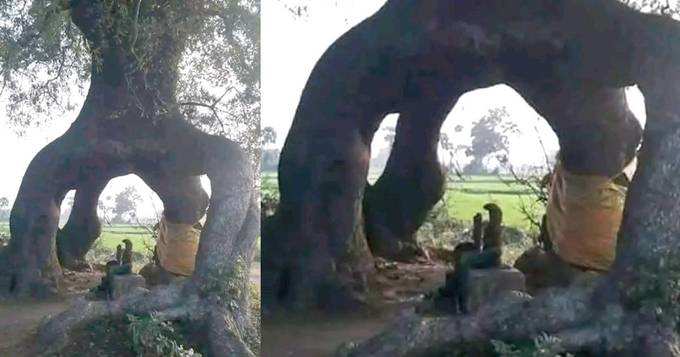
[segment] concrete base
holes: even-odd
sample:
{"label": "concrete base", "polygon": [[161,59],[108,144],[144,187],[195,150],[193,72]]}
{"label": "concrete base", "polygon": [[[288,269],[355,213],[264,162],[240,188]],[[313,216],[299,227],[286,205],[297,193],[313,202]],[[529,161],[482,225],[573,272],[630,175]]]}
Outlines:
{"label": "concrete base", "polygon": [[497,296],[502,292],[507,291],[520,291],[524,292],[526,290],[524,274],[518,270],[513,268],[494,268],[492,269],[474,269],[470,271],[469,288],[468,307],[470,311],[475,311],[485,302]]}
{"label": "concrete base", "polygon": [[115,300],[131,292],[135,289],[140,287],[144,288],[146,284],[145,279],[141,276],[137,274],[127,274],[125,275],[113,275],[111,283],[111,298]]}

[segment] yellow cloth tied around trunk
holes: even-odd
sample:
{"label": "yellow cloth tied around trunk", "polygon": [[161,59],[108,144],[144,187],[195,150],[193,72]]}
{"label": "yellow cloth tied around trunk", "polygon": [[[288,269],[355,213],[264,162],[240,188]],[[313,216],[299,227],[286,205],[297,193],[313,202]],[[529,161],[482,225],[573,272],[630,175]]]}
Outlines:
{"label": "yellow cloth tied around trunk", "polygon": [[192,224],[176,223],[169,222],[163,217],[160,222],[158,228],[158,236],[156,246],[156,251],[160,265],[166,270],[177,275],[190,276],[193,274],[195,266],[195,260],[198,249],[199,241],[201,230],[196,228]]}
{"label": "yellow cloth tied around trunk", "polygon": [[627,188],[614,183],[611,178],[593,175],[580,175],[569,173],[558,163],[554,171],[551,183],[550,194],[547,210],[547,229],[555,251],[563,260],[573,265],[594,270],[607,271],[614,261],[618,231],[622,217]]}

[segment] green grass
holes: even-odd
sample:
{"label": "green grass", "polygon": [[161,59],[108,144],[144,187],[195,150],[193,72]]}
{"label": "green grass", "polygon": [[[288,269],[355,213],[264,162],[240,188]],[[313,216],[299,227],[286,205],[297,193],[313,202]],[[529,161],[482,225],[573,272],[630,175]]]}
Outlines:
{"label": "green grass", "polygon": [[[447,203],[450,215],[455,219],[470,223],[475,213],[483,211],[483,205],[490,202],[498,204],[504,210],[504,225],[527,231],[532,228],[530,223],[526,219],[520,208],[523,206],[535,213],[535,217],[541,217],[543,213],[541,206],[536,204],[536,196],[517,182],[511,177],[505,177],[473,175],[450,181],[447,188],[445,200]],[[267,192],[277,191],[276,173],[262,173],[262,191]]]}
{"label": "green grass", "polygon": [[[519,208],[524,204],[530,207],[534,199],[533,195],[492,194],[475,194],[452,191],[447,191],[447,201],[450,214],[455,219],[471,223],[473,215],[479,212],[483,212],[483,205],[490,202],[495,203],[503,209],[504,217],[504,225],[514,227],[525,231],[531,229],[531,225]],[[542,211],[536,207],[532,209],[538,217],[542,216]]]}
{"label": "green grass", "polygon": [[111,250],[115,250],[117,245],[122,244],[123,239],[129,239],[133,245],[133,251],[145,254],[147,253],[147,245],[152,247],[155,245],[155,241],[150,233],[144,229],[139,227],[123,226],[113,225],[115,226],[104,226],[102,229],[102,234],[99,240],[102,247]]}
{"label": "green grass", "polygon": [[[113,226],[104,225],[102,228],[102,234],[99,240],[101,247],[113,251],[115,251],[117,245],[122,244],[123,239],[129,239],[133,244],[133,251],[145,254],[147,253],[147,249],[145,243],[151,246],[155,245],[154,240],[150,233],[143,228],[130,225],[111,225]],[[6,222],[0,222],[0,234],[4,234],[9,235],[9,224]]]}
{"label": "green grass", "polygon": [[483,205],[490,202],[496,203],[504,210],[504,225],[527,231],[532,228],[530,223],[526,218],[521,208],[524,207],[535,215],[534,217],[541,217],[544,209],[536,203],[536,196],[523,186],[509,178],[499,178],[495,176],[468,176],[464,181],[458,180],[450,182],[447,187],[446,198],[450,214],[456,219],[470,222],[475,213],[483,211]]}

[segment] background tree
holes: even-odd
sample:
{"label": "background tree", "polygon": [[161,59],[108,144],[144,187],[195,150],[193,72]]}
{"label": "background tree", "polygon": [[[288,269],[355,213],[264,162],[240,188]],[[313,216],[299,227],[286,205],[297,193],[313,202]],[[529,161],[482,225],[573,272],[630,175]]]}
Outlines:
{"label": "background tree", "polygon": [[[458,157],[459,153],[467,151],[467,146],[463,145],[457,145],[451,140],[447,134],[442,132],[439,139],[439,145],[446,154],[446,158],[442,165],[446,173],[449,178],[458,177],[459,179],[462,175],[463,170],[460,165]],[[457,133],[462,132],[462,125],[458,125],[453,129]]]}
{"label": "background tree", "polygon": [[277,134],[274,128],[267,126],[269,127],[262,128],[261,135],[261,146],[265,147],[266,146],[275,144],[277,139]]}
{"label": "background tree", "polygon": [[[195,223],[205,212],[209,199],[200,184],[199,176],[207,173],[212,189],[207,223],[201,238],[195,273],[184,285],[160,289],[138,301],[129,298],[108,312],[141,314],[173,308],[172,319],[193,319],[206,328],[205,350],[212,355],[252,355],[254,333],[248,314],[247,276],[257,234],[259,213],[254,192],[254,168],[259,167],[259,0],[140,1],[85,0],[57,1],[0,1],[0,67],[9,120],[16,132],[62,116],[66,112],[80,106],[79,114],[69,130],[39,152],[28,167],[12,210],[10,246],[0,253],[0,293],[16,296],[44,296],[58,292],[62,265],[75,266],[102,230],[97,216],[97,200],[110,178],[133,173],[141,177],[162,199],[166,217],[172,222]],[[58,348],[74,328],[102,316],[104,309],[78,309],[64,312],[75,316],[49,321],[41,331],[41,340],[47,346]],[[57,232],[59,208],[67,191],[76,190],[73,209],[66,226]],[[83,104],[72,100],[87,91]]]}
{"label": "background tree", "polygon": [[5,197],[0,197],[0,221],[5,221],[9,219],[9,204],[10,204],[9,200]]}
{"label": "background tree", "polygon": [[124,190],[118,193],[115,197],[113,211],[114,216],[112,222],[113,223],[132,223],[136,215],[137,204],[141,199],[141,197],[134,186],[127,186]]}
{"label": "background tree", "polygon": [[391,150],[395,140],[396,134],[396,127],[392,126],[387,126],[381,129],[383,133],[383,139],[386,145],[387,146],[382,147],[375,157],[371,161],[370,171],[374,172],[382,172],[386,165],[390,155]]}
{"label": "background tree", "polygon": [[275,172],[278,165],[279,157],[280,153],[280,149],[276,148],[273,148],[270,146],[275,144],[277,139],[277,133],[273,127],[266,127],[262,129],[261,141],[262,151],[261,167],[261,171],[266,172]]}
{"label": "background tree", "polygon": [[680,3],[676,1],[670,0],[619,0],[622,2],[641,12],[657,14],[663,15],[675,18],[677,21],[680,10]]}
{"label": "background tree", "polygon": [[[496,155],[509,151],[509,144],[508,133],[515,129],[515,125],[507,121],[509,114],[505,107],[491,108],[481,119],[474,124],[471,131],[472,142],[465,152],[467,155],[472,157],[472,161],[465,166],[463,170],[465,174],[488,174],[491,163],[487,161],[491,155]],[[491,157],[496,159],[496,156]]]}

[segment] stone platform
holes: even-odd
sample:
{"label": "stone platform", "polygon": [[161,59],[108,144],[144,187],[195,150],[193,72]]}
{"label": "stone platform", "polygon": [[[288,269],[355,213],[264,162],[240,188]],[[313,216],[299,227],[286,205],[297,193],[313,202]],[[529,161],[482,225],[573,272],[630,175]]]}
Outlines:
{"label": "stone platform", "polygon": [[126,274],[124,275],[113,275],[111,283],[111,298],[115,300],[122,296],[127,294],[137,288],[144,288],[146,285],[145,279],[141,275],[135,274]]}
{"label": "stone platform", "polygon": [[470,311],[476,311],[483,303],[505,291],[520,291],[524,292],[526,290],[525,277],[523,273],[516,269],[507,267],[509,268],[478,269],[474,269],[470,271],[468,306]]}

